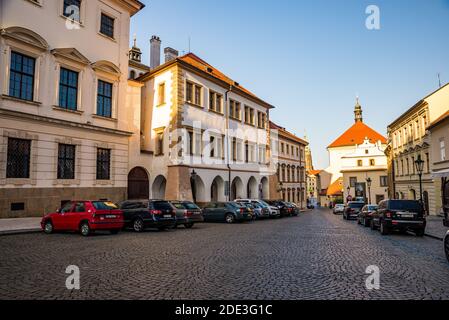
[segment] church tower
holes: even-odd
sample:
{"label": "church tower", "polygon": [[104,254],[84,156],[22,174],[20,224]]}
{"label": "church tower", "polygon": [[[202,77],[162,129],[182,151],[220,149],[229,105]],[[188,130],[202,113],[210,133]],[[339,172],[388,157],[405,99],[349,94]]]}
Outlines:
{"label": "church tower", "polygon": [[354,112],[355,116],[355,122],[363,122],[363,112],[362,107],[359,102],[359,98],[357,96],[356,103]]}

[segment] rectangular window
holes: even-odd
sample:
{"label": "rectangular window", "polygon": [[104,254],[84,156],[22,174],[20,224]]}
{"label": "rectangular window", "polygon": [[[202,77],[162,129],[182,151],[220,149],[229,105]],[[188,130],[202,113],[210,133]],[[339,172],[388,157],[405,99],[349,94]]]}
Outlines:
{"label": "rectangular window", "polygon": [[80,22],[80,16],[81,0],[64,0],[63,7],[63,14],[64,16],[74,20]]}
{"label": "rectangular window", "polygon": [[201,99],[202,93],[202,87],[191,82],[187,81],[186,86],[186,102],[197,106],[202,106],[202,97]]}
{"label": "rectangular window", "polygon": [[160,156],[164,154],[164,133],[162,132],[158,132],[156,136],[156,156]]}
{"label": "rectangular window", "polygon": [[30,167],[31,141],[22,139],[8,138],[7,164],[7,178],[30,178]]}
{"label": "rectangular window", "polygon": [[210,139],[209,147],[210,149],[210,158],[214,158],[215,156],[215,137],[211,136]]}
{"label": "rectangular window", "polygon": [[239,102],[232,100],[230,100],[230,117],[236,120],[241,120],[241,106]]}
{"label": "rectangular window", "polygon": [[13,97],[29,101],[33,101],[34,97],[34,87],[35,65],[35,59],[19,53],[15,52],[11,52],[10,78],[9,91],[9,95]]}
{"label": "rectangular window", "polygon": [[98,148],[97,151],[97,164],[96,179],[99,180],[110,180],[111,155],[111,151],[110,149],[106,149]]}
{"label": "rectangular window", "polygon": [[112,117],[112,95],[113,85],[110,83],[100,80],[98,82],[97,106],[97,115],[110,118]]}
{"label": "rectangular window", "polygon": [[247,106],[245,106],[245,122],[246,124],[255,125],[255,116],[254,109],[251,108]]}
{"label": "rectangular window", "polygon": [[70,110],[77,110],[78,88],[78,73],[61,67],[60,73],[59,92],[59,107],[64,108]]}
{"label": "rectangular window", "polygon": [[375,166],[375,159],[371,159],[369,160],[370,162],[370,166]]}
{"label": "rectangular window", "polygon": [[388,185],[388,176],[381,176],[380,179],[380,186],[383,187],[387,187]]}
{"label": "rectangular window", "polygon": [[351,188],[356,187],[357,183],[357,177],[350,177],[350,186]]}
{"label": "rectangular window", "polygon": [[357,162],[357,166],[360,167],[364,166],[363,165],[363,160],[358,160]]}
{"label": "rectangular window", "polygon": [[114,38],[114,18],[111,17],[103,13],[101,15],[101,22],[100,33],[107,36],[111,38]]}
{"label": "rectangular window", "polygon": [[440,159],[441,161],[445,161],[446,160],[446,156],[445,141],[443,138],[441,141],[440,139]]}
{"label": "rectangular window", "polygon": [[165,104],[165,83],[160,83],[158,87],[158,104],[159,106]]}
{"label": "rectangular window", "polygon": [[212,91],[210,91],[209,94],[209,110],[212,111],[219,113],[222,113],[222,103],[223,97],[222,95]]}
{"label": "rectangular window", "polygon": [[58,179],[75,179],[75,154],[76,146],[72,145],[63,144],[59,144],[58,153],[58,168],[57,175]]}

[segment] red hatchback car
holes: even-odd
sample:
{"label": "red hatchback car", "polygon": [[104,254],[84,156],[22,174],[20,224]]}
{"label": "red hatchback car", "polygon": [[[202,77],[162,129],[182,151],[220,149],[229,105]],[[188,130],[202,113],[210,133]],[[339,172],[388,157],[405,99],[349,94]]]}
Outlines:
{"label": "red hatchback car", "polygon": [[108,201],[70,201],[55,213],[46,214],[42,219],[41,226],[45,233],[50,234],[56,231],[78,231],[84,236],[88,236],[92,233],[98,230],[105,230],[109,231],[113,234],[117,234],[124,226],[123,212],[113,203]]}

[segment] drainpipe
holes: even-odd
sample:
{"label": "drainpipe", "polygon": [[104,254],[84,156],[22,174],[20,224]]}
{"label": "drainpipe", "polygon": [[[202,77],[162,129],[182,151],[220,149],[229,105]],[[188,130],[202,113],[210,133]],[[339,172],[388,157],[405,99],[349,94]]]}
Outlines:
{"label": "drainpipe", "polygon": [[225,93],[225,102],[226,122],[226,136],[227,146],[226,151],[227,155],[226,158],[228,173],[228,191],[227,200],[230,201],[231,199],[230,194],[231,196],[231,177],[232,171],[230,163],[230,147],[229,126],[229,113],[230,115],[229,109],[228,96],[229,94],[232,90],[232,86],[231,84],[229,88]]}

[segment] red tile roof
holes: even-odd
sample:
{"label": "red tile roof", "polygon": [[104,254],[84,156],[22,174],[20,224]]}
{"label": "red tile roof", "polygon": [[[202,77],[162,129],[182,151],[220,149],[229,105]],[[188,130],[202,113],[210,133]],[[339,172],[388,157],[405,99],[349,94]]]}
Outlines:
{"label": "red tile roof", "polygon": [[339,179],[329,186],[327,190],[327,195],[330,196],[339,196],[343,195],[343,178],[339,178]]}
{"label": "red tile roof", "polygon": [[365,138],[369,138],[371,143],[376,143],[380,140],[383,144],[387,144],[387,138],[377,132],[362,122],[357,122],[350,128],[331,144],[327,147],[330,148],[348,146],[359,144],[361,144],[364,142]]}
{"label": "red tile roof", "polygon": [[320,174],[322,170],[312,170],[307,173],[311,175],[316,175]]}
{"label": "red tile roof", "polygon": [[[231,86],[234,86],[248,95],[261,101],[268,105],[268,104],[259,98],[254,94],[245,88],[235,81],[230,78],[214,67],[193,53],[189,53],[185,55],[178,58],[178,60],[182,61],[214,77],[215,78],[224,82]],[[274,107],[270,105],[271,109]]]}

